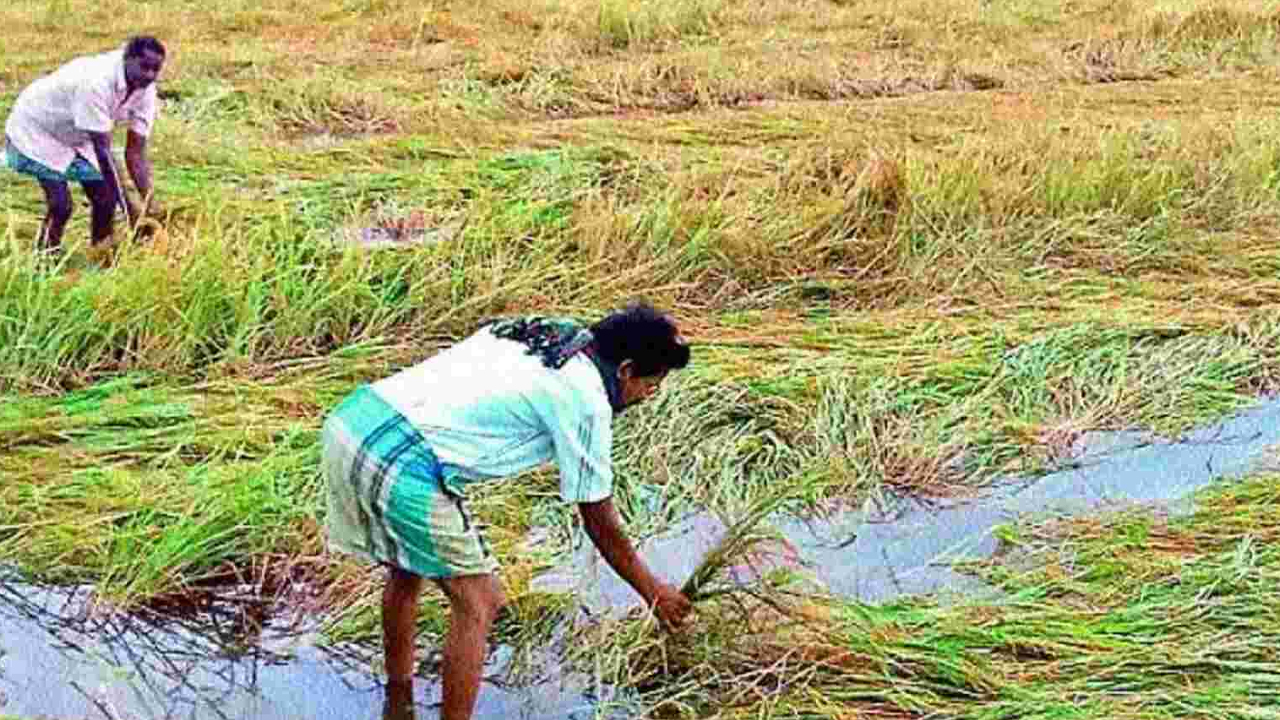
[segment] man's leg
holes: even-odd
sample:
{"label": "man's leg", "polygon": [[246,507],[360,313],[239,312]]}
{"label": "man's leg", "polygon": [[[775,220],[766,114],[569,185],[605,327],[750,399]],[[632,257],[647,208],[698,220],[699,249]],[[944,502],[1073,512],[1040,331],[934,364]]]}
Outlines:
{"label": "man's leg", "polygon": [[45,194],[47,210],[46,216],[43,220],[37,242],[37,250],[54,250],[59,249],[66,224],[73,213],[73,205],[67,183],[58,181],[46,180],[39,180]]}
{"label": "man's leg", "polygon": [[91,203],[91,243],[96,245],[112,237],[114,215],[117,205],[116,191],[104,181],[87,181],[82,183],[86,195]]}
{"label": "man's leg", "polygon": [[443,691],[441,720],[470,720],[478,694],[485,655],[487,634],[506,599],[496,576],[491,574],[441,579],[437,581],[449,598],[451,606],[450,626],[446,636],[443,651]]}
{"label": "man's leg", "polygon": [[387,685],[382,720],[415,720],[415,709],[413,701],[413,692],[411,686]]}
{"label": "man's leg", "polygon": [[414,650],[418,599],[423,586],[423,578],[400,568],[390,567],[387,581],[382,594],[382,614],[385,661],[389,686],[396,686],[397,690],[411,687],[414,667]]}

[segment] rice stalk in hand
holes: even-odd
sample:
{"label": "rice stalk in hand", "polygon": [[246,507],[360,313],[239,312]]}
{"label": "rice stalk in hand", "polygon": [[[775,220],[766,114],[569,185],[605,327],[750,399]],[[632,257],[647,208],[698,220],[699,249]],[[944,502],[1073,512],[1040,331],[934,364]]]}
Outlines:
{"label": "rice stalk in hand", "polygon": [[758,526],[770,515],[781,509],[786,502],[795,497],[801,488],[780,482],[776,487],[755,500],[749,507],[746,513],[734,523],[727,523],[727,531],[701,561],[681,588],[681,592],[692,602],[697,602],[730,592],[731,588],[715,586],[714,580],[725,570],[763,543],[779,540],[777,533]]}

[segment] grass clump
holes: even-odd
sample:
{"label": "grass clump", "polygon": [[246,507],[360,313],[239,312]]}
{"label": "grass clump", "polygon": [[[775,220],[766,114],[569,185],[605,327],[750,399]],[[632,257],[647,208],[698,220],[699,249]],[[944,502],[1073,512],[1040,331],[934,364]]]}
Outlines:
{"label": "grass clump", "polygon": [[678,0],[674,2],[619,2],[615,0],[600,0],[596,25],[597,41],[602,48],[621,49],[664,41],[679,42],[710,34],[717,24],[717,17],[723,10],[723,0]]}

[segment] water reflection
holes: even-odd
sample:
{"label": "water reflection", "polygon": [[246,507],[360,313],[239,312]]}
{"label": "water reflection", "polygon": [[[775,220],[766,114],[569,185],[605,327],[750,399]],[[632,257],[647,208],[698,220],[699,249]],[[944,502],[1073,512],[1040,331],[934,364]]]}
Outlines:
{"label": "water reflection", "polygon": [[[39,589],[10,579],[0,579],[0,716],[161,720],[184,718],[280,720],[331,718],[436,718],[441,688],[430,671],[418,680],[413,697],[386,697],[377,672],[381,649],[376,645],[320,645],[312,622],[289,622],[285,616],[271,615],[269,606],[227,587],[196,608],[146,608],[127,614],[94,609],[90,588]],[[545,662],[542,682],[527,684],[507,682],[511,651],[495,646],[490,657],[475,717],[525,719],[591,717],[597,704],[585,678],[560,677],[554,662]]]}
{"label": "water reflection", "polygon": [[1220,477],[1242,474],[1263,465],[1270,448],[1280,443],[1280,400],[1272,399],[1236,416],[1171,439],[1135,432],[1097,432],[1087,434],[1076,442],[1068,467],[1038,478],[1010,478],[982,496],[962,501],[925,502],[905,497],[885,509],[875,505],[856,512],[839,513],[817,524],[787,517],[778,524],[797,547],[802,558],[831,592],[867,602],[882,602],[902,595],[986,592],[980,581],[951,569],[959,559],[990,557],[999,547],[992,529],[1026,515],[1080,515],[1136,504],[1158,503],[1173,511],[1189,506],[1188,496]]}
{"label": "water reflection", "polygon": [[[368,670],[367,653],[353,647],[321,649],[311,644],[304,629],[268,616],[266,604],[238,599],[235,588],[194,608],[144,608],[128,614],[95,609],[90,588],[43,589],[11,581],[0,584],[0,683],[7,698],[0,708],[9,713],[50,715],[61,717],[152,718],[200,717],[237,719],[260,713],[263,717],[317,717],[307,709],[323,710],[322,704],[306,702],[306,696],[319,690],[331,697],[370,697],[356,704],[338,702],[368,718],[380,686]],[[294,684],[280,671],[289,667]]]}

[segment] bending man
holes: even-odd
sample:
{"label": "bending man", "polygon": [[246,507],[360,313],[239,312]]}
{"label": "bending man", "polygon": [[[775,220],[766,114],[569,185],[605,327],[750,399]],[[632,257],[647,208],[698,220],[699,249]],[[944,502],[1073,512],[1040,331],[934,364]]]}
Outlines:
{"label": "bending man", "polygon": [[327,523],[330,547],[389,566],[381,604],[389,696],[411,697],[417,604],[424,577],[437,581],[450,602],[451,616],[443,650],[443,720],[465,720],[471,716],[479,689],[487,633],[505,598],[496,575],[497,565],[463,503],[462,486],[475,479],[510,476],[553,459],[558,466],[561,499],[578,505],[586,532],[610,566],[638,592],[668,628],[678,627],[692,606],[678,590],[655,577],[625,537],[612,502],[612,415],[653,395],[669,371],[687,366],[689,351],[672,319],[645,304],[634,304],[587,327],[563,319],[535,317],[497,321],[420,364],[353,392],[326,420],[323,431],[323,461],[329,496]]}
{"label": "bending man", "polygon": [[157,115],[156,82],[167,54],[163,45],[152,36],[132,37],[122,50],[77,58],[35,81],[20,94],[5,125],[7,164],[16,171],[36,178],[44,191],[47,209],[37,241],[38,251],[60,254],[62,234],[74,208],[68,187],[70,181],[80,182],[91,204],[91,242],[98,245],[111,237],[115,207],[127,202],[130,220],[138,217],[138,207],[125,195],[112,154],[112,131],[118,122],[128,126],[124,159],[135,186],[145,201],[152,193],[152,166],[147,154],[147,140]]}

